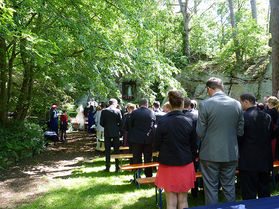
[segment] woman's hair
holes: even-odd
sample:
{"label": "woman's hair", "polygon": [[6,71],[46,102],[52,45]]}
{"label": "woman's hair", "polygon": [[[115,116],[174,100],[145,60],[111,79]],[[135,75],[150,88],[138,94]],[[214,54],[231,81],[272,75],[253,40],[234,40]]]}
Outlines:
{"label": "woman's hair", "polygon": [[271,104],[273,106],[277,106],[278,104],[278,100],[275,96],[271,96],[267,99],[267,103]]}
{"label": "woman's hair", "polygon": [[167,102],[162,106],[164,107],[162,107],[165,112],[166,112],[166,110],[172,111],[171,110],[171,106],[169,102]]}
{"label": "woman's hair", "polygon": [[169,91],[168,92],[168,96],[170,104],[173,110],[173,108],[178,108],[183,107],[184,103],[184,98],[182,92],[178,90],[171,90]]}

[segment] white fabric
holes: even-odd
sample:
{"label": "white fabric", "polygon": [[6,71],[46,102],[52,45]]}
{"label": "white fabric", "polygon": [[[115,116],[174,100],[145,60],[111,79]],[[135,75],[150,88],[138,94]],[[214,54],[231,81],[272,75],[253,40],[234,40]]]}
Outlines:
{"label": "white fabric", "polygon": [[101,115],[102,110],[98,111],[97,111],[95,115],[95,121],[97,126],[96,131],[104,131],[104,128],[100,125],[100,121]]}
{"label": "white fabric", "polygon": [[79,129],[82,130],[84,129],[84,125],[85,121],[84,116],[84,109],[82,105],[82,104],[78,107],[77,111],[78,113],[76,117],[76,120],[79,125]]}

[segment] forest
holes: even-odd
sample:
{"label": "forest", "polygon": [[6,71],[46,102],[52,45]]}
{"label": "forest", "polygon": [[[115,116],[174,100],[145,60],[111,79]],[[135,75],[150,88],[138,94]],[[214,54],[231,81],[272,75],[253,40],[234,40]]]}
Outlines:
{"label": "forest", "polygon": [[[133,80],[140,84],[138,90],[140,95],[152,98],[164,97],[167,90],[171,88],[176,88],[184,90],[176,77],[190,65],[206,60],[221,66],[224,73],[242,72],[245,66],[254,64],[258,58],[266,57],[272,66],[272,94],[276,96],[279,89],[279,0],[178,0],[54,0],[50,1],[46,0],[0,0],[0,126],[5,128],[0,129],[1,141],[7,140],[12,134],[14,138],[20,137],[10,130],[19,129],[18,133],[24,130],[21,126],[15,127],[15,123],[25,120],[28,115],[43,118],[53,102],[60,104],[71,103],[83,95],[89,94],[101,101],[107,98],[114,97],[121,98],[121,82],[128,80]],[[35,129],[34,135],[39,134],[39,129],[35,124],[27,123],[31,130]],[[1,143],[6,147],[13,147],[13,144]],[[13,119],[9,119],[9,113],[13,113]],[[35,140],[29,143],[40,143]]]}

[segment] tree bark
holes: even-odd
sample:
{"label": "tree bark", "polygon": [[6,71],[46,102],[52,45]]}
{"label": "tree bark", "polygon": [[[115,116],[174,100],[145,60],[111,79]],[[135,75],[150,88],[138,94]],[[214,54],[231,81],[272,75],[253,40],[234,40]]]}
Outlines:
{"label": "tree bark", "polygon": [[16,57],[16,42],[13,46],[12,52],[11,56],[9,60],[9,77],[8,81],[7,94],[7,106],[9,106],[9,104],[11,96],[12,81],[12,77],[13,69],[14,60]]}
{"label": "tree bark", "polygon": [[256,23],[257,21],[257,13],[256,0],[250,0],[252,14],[252,18],[255,19]]}
{"label": "tree bark", "polygon": [[230,13],[231,25],[233,29],[233,35],[234,45],[235,49],[236,59],[238,63],[241,63],[241,55],[239,47],[239,43],[237,37],[236,26],[234,12],[233,2],[232,0],[228,0]]}
{"label": "tree bark", "polygon": [[27,40],[25,39],[21,39],[20,42],[20,52],[23,65],[24,69],[23,79],[19,97],[16,108],[15,119],[22,121],[24,120],[27,114],[28,110],[30,106],[31,96],[33,84],[33,69],[32,60],[27,58],[29,57],[28,56],[25,50],[26,50],[26,44]]}
{"label": "tree bark", "polygon": [[184,2],[181,1],[183,0],[179,0],[179,3],[180,7],[183,17],[184,28],[185,36],[185,54],[189,59],[190,57],[190,52],[189,35],[190,31],[189,26],[190,18],[190,14],[188,12],[188,0],[187,0]]}
{"label": "tree bark", "polygon": [[5,122],[6,121],[8,116],[7,113],[7,90],[6,86],[7,82],[7,57],[6,42],[4,38],[0,36],[0,124]]}
{"label": "tree bark", "polygon": [[271,12],[270,24],[270,28],[272,36],[271,44],[272,46],[272,94],[276,97],[279,89],[279,17],[279,0],[270,0]]}

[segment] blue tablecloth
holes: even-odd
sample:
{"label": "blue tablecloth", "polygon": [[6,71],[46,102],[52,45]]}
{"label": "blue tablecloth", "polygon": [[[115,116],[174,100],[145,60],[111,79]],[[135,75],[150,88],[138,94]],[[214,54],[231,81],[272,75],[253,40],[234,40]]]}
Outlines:
{"label": "blue tablecloth", "polygon": [[194,207],[194,209],[279,209],[279,196],[272,196],[274,197],[262,198],[260,199],[246,200],[235,202],[226,203],[220,204],[210,205],[206,206]]}

